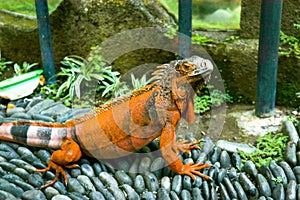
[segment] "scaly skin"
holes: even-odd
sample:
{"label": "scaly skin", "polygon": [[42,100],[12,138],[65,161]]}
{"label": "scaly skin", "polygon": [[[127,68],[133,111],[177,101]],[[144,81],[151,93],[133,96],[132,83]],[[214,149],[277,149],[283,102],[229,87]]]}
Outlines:
{"label": "scaly skin", "polygon": [[203,86],[213,70],[213,66],[210,61],[197,56],[194,56],[188,59],[175,61],[159,66],[157,71],[153,73],[154,77],[152,83],[138,90],[134,91],[130,94],[113,100],[109,103],[101,106],[90,113],[62,124],[58,123],[35,122],[31,121],[15,122],[3,123],[0,127],[0,139],[40,147],[47,147],[58,149],[52,155],[46,169],[38,169],[37,172],[44,172],[53,169],[56,171],[56,178],[42,187],[46,187],[56,182],[61,173],[64,177],[66,185],[67,183],[67,177],[63,169],[76,167],[76,163],[82,155],[81,151],[90,156],[100,159],[109,159],[123,157],[142,148],[156,138],[160,136],[160,148],[163,156],[170,169],[179,174],[185,174],[190,176],[195,180],[195,174],[209,180],[209,177],[197,171],[211,166],[203,163],[195,164],[188,164],[184,165],[177,155],[179,152],[187,152],[198,147],[193,145],[200,141],[190,142],[186,141],[180,142],[176,142],[175,128],[182,116],[190,123],[195,121],[193,99],[195,93],[193,89]]}

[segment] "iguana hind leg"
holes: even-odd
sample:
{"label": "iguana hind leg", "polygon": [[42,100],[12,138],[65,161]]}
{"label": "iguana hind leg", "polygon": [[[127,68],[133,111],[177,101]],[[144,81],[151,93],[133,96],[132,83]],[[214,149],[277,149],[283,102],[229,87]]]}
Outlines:
{"label": "iguana hind leg", "polygon": [[35,172],[45,172],[51,170],[49,169],[54,169],[56,173],[55,174],[55,178],[50,182],[42,186],[42,188],[44,188],[54,184],[58,179],[60,174],[62,174],[63,175],[65,184],[67,185],[68,181],[67,176],[64,170],[64,168],[74,168],[78,166],[74,163],[77,161],[81,158],[82,154],[79,145],[73,140],[69,138],[64,138],[61,145],[61,149],[54,151],[48,163],[48,167],[44,169],[36,169]]}

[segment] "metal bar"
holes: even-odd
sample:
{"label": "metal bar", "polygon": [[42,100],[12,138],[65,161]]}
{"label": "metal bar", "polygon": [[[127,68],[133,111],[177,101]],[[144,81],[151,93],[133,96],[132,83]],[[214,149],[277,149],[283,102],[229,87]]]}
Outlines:
{"label": "metal bar", "polygon": [[179,53],[179,57],[182,58],[190,57],[191,55],[191,47],[192,27],[192,0],[179,0]]}
{"label": "metal bar", "polygon": [[276,83],[278,64],[278,52],[280,37],[280,30],[282,7],[282,0],[262,0],[261,11],[260,27],[259,50],[258,63],[257,82],[256,105],[256,116],[261,117],[269,117],[273,115],[274,110],[275,106],[276,88]]}
{"label": "metal bar", "polygon": [[39,37],[41,52],[45,78],[47,84],[52,84],[56,83],[55,70],[53,51],[52,44],[52,39],[50,27],[50,23],[48,7],[47,0],[35,0],[36,11],[38,24],[39,33]]}

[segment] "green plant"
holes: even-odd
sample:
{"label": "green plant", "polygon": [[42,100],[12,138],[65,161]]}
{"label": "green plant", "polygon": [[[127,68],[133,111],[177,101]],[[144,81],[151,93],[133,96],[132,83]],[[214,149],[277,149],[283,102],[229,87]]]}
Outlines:
{"label": "green plant", "polygon": [[[299,38],[292,36],[287,35],[283,32],[281,30],[280,35],[280,40],[282,44],[281,45],[279,49],[279,54],[284,56],[289,57],[293,56],[299,59],[300,59],[300,42],[300,38]],[[300,24],[294,24],[294,26],[298,29],[300,29]]]}
{"label": "green plant", "polygon": [[[224,103],[227,102],[232,103],[232,97],[228,94],[221,91],[217,89],[213,89],[209,94],[208,90],[205,90],[203,95],[197,96],[195,97],[194,102],[194,109],[195,113],[203,113],[211,109],[211,107],[216,107],[220,106]],[[206,86],[209,88],[212,86]]]}
{"label": "green plant", "polygon": [[198,34],[193,34],[192,37],[192,42],[195,44],[205,45],[204,44],[215,42],[213,40],[206,37],[207,36],[202,36]]}
{"label": "green plant", "polygon": [[283,160],[284,151],[286,147],[286,143],[288,142],[288,137],[281,133],[275,133],[271,132],[259,138],[258,138],[256,142],[256,148],[258,149],[251,153],[246,153],[242,151],[238,151],[244,163],[248,160],[251,160],[257,167],[261,167],[263,165],[267,165],[273,160],[277,162]]}
{"label": "green plant", "polygon": [[32,67],[33,69],[33,67],[38,65],[38,63],[36,63],[30,64],[25,61],[26,62],[23,62],[21,66],[19,64],[15,63],[13,67],[14,67],[15,74],[18,76],[25,73],[29,72]]}
{"label": "green plant", "polygon": [[1,54],[1,50],[0,53],[0,76],[4,73],[2,72],[8,69],[8,65],[12,64],[14,62],[10,61],[6,61],[6,59],[4,58],[2,58]]}

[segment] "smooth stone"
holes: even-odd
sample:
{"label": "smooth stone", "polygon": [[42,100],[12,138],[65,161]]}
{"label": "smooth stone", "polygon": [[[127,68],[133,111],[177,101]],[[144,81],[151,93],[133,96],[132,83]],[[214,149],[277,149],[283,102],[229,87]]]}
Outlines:
{"label": "smooth stone", "polygon": [[147,187],[149,191],[154,192],[155,192],[159,189],[159,185],[157,177],[152,173],[150,172],[145,172],[143,176],[146,184],[146,188]]}
{"label": "smooth stone", "polygon": [[143,176],[139,175],[137,175],[134,179],[134,189],[140,194],[145,191],[146,185],[145,187],[145,182]]}
{"label": "smooth stone", "polygon": [[88,197],[92,200],[105,200],[105,198],[102,194],[101,192],[97,191],[93,191],[91,192],[90,192]]}
{"label": "smooth stone", "polygon": [[209,185],[207,181],[203,181],[202,188],[202,194],[205,200],[206,199],[210,199],[211,198],[211,194],[209,189]]}
{"label": "smooth stone", "polygon": [[11,172],[13,172],[17,167],[17,166],[11,163],[7,162],[0,162],[0,167],[5,170]]}
{"label": "smooth stone", "polygon": [[87,191],[85,189],[76,178],[69,178],[68,181],[68,185],[67,187],[69,192],[77,192],[83,194]]}
{"label": "smooth stone", "polygon": [[82,164],[81,167],[82,174],[87,176],[90,177],[94,177],[95,175],[94,171],[91,165],[87,164]]}
{"label": "smooth stone", "polygon": [[292,180],[296,180],[296,178],[294,174],[292,169],[288,163],[284,161],[282,161],[277,164],[283,169],[285,174],[286,174],[288,182]]}
{"label": "smooth stone", "polygon": [[31,185],[23,181],[18,180],[14,180],[14,184],[21,188],[25,191],[30,190],[34,190],[35,188]]}
{"label": "smooth stone", "polygon": [[236,199],[238,198],[237,193],[231,181],[228,177],[225,177],[223,181],[224,186],[226,187],[226,191],[228,191],[228,193],[231,198],[232,199],[236,198]]}
{"label": "smooth stone", "polygon": [[242,186],[238,181],[235,181],[234,180],[233,185],[236,191],[239,198],[239,199],[244,200],[248,200],[247,196]]}
{"label": "smooth stone", "polygon": [[216,146],[215,148],[214,146],[214,149],[213,154],[212,154],[210,159],[212,163],[213,164],[219,161],[222,149],[221,151],[221,148]]}
{"label": "smooth stone", "polygon": [[15,174],[11,173],[7,174],[1,177],[4,179],[12,183],[13,183],[17,180],[22,181],[24,181],[22,178]]}
{"label": "smooth stone", "polygon": [[116,172],[115,175],[117,181],[118,181],[120,185],[127,184],[131,186],[133,185],[133,182],[131,178],[128,174],[121,170],[120,170]]}
{"label": "smooth stone", "polygon": [[161,183],[161,188],[165,189],[168,193],[171,191],[171,181],[169,177],[168,176],[164,176],[163,178],[162,176]]}
{"label": "smooth stone", "polygon": [[20,113],[25,113],[25,109],[21,107],[17,107],[9,109],[8,109],[6,113],[7,116],[10,117],[15,114]]}
{"label": "smooth stone", "polygon": [[274,189],[276,185],[275,181],[275,177],[274,177],[272,172],[268,166],[264,165],[263,164],[260,168],[260,172],[267,180],[272,190]]}
{"label": "smooth stone", "polygon": [[61,115],[70,110],[70,108],[69,108],[60,102],[58,102],[49,108],[45,110],[41,111],[41,113],[40,114],[51,117],[55,117]]}
{"label": "smooth stone", "polygon": [[238,168],[236,169],[241,170],[243,166],[241,157],[240,156],[237,152],[234,152],[232,155],[231,159],[233,167]]}
{"label": "smooth stone", "polygon": [[287,184],[287,178],[285,174],[283,169],[278,165],[277,164],[275,161],[271,161],[269,166],[271,171],[275,178],[281,178],[282,180],[282,184],[285,185]]}
{"label": "smooth stone", "polygon": [[220,157],[220,161],[221,167],[222,168],[228,169],[229,168],[231,164],[231,160],[229,155],[228,152],[223,150],[221,153]]}
{"label": "smooth stone", "polygon": [[18,198],[20,198],[24,192],[24,190],[12,183],[0,181],[0,190],[2,190],[12,194],[14,196]]}
{"label": "smooth stone", "polygon": [[[128,195],[126,196],[128,200],[139,200],[140,198],[138,194],[131,186],[127,184],[123,184],[122,187],[126,193]],[[158,192],[159,194],[159,191]]]}
{"label": "smooth stone", "polygon": [[87,192],[96,191],[96,190],[93,184],[89,178],[88,176],[83,175],[79,175],[77,178],[77,179],[82,186],[84,187]]}
{"label": "smooth stone", "polygon": [[37,114],[44,110],[48,109],[50,107],[54,104],[55,104],[54,100],[50,99],[46,99],[38,103],[32,107],[26,112],[29,114],[35,114],[33,113]]}
{"label": "smooth stone", "polygon": [[200,154],[201,153],[199,149],[192,149],[191,152],[191,156],[194,162],[196,162]]}
{"label": "smooth stone", "polygon": [[284,189],[283,184],[281,184],[281,183],[277,185],[274,189],[272,193],[272,197],[277,200],[285,200],[285,193]]}
{"label": "smooth stone", "polygon": [[220,193],[222,200],[230,200],[231,199],[229,195],[225,186],[221,183],[220,184]]}
{"label": "smooth stone", "polygon": [[[63,195],[67,194],[67,190],[66,187],[62,182],[58,181],[52,186],[57,190],[58,190],[60,194],[65,194]],[[52,178],[51,180],[53,180]]]}
{"label": "smooth stone", "polygon": [[99,176],[100,172],[102,172],[102,170],[101,165],[97,162],[96,161],[93,165],[93,169],[96,176]]}
{"label": "smooth stone", "polygon": [[300,182],[300,166],[297,166],[293,168],[293,171],[295,175],[297,183],[299,184]]}
{"label": "smooth stone", "polygon": [[32,114],[31,116],[33,120],[41,121],[46,122],[54,122],[56,121],[52,118],[51,117],[39,114]]}
{"label": "smooth stone", "polygon": [[99,191],[105,188],[104,184],[102,183],[98,177],[91,177],[91,179],[95,188],[97,188],[95,189]]}
{"label": "smooth stone", "polygon": [[62,123],[68,120],[73,119],[77,117],[82,116],[85,114],[89,113],[92,109],[91,108],[87,108],[81,109],[77,108],[79,109],[72,109],[68,111],[61,115],[62,116],[57,117],[57,122]]}
{"label": "smooth stone", "polygon": [[20,112],[16,113],[15,113],[10,116],[13,118],[18,118],[26,120],[31,120],[32,119],[31,116],[26,113]]}
{"label": "smooth stone", "polygon": [[36,155],[42,162],[47,163],[49,162],[51,155],[48,151],[44,149],[41,149],[37,151]]}
{"label": "smooth stone", "polygon": [[155,194],[154,194],[151,192],[146,192],[141,195],[141,199],[146,200],[156,200],[156,198]]}
{"label": "smooth stone", "polygon": [[25,200],[33,200],[31,199],[40,200],[46,200],[46,197],[41,190],[27,190],[29,191],[25,191],[22,196],[22,199]]}
{"label": "smooth stone", "polygon": [[80,175],[82,175],[81,169],[77,168],[73,168],[75,169],[71,169],[70,173],[71,177],[76,178]]}
{"label": "smooth stone", "polygon": [[228,177],[232,180],[237,180],[238,178],[238,174],[236,170],[236,168],[232,167],[229,169]]}
{"label": "smooth stone", "polygon": [[31,100],[27,105],[25,109],[26,113],[28,111],[33,107],[39,103],[43,101],[43,99],[39,98],[35,98]]}
{"label": "smooth stone", "polygon": [[158,179],[160,179],[162,176],[163,171],[162,170],[165,166],[166,165],[165,161],[162,157],[158,157],[154,159],[150,167],[150,171],[155,174]]}
{"label": "smooth stone", "polygon": [[89,198],[84,195],[77,192],[70,192],[69,194],[68,192],[68,197],[69,197],[73,200],[89,200]]}
{"label": "smooth stone", "polygon": [[164,188],[160,188],[157,193],[157,199],[160,200],[171,200],[171,198],[170,198],[168,193]]}
{"label": "smooth stone", "polygon": [[171,189],[172,189],[172,191],[176,192],[177,195],[179,195],[182,189],[182,177],[181,175],[177,175],[173,177]]}
{"label": "smooth stone", "polygon": [[289,163],[290,165],[295,166],[296,166],[297,162],[296,151],[296,143],[292,142],[294,141],[289,141],[286,146],[286,149],[284,155],[285,161]]}
{"label": "smooth stone", "polygon": [[110,174],[107,172],[102,172],[99,174],[99,178],[103,184],[109,187],[116,186],[114,187],[118,187],[118,183],[116,179]]}
{"label": "smooth stone", "polygon": [[20,146],[17,150],[17,152],[21,157],[24,160],[30,163],[37,161],[39,161],[39,160],[33,153],[33,152],[28,149],[28,148]]}
{"label": "smooth stone", "polygon": [[48,186],[50,187],[45,188],[44,192],[48,200],[49,199],[50,199],[56,195],[59,195],[59,193],[56,189],[51,186]]}
{"label": "smooth stone", "polygon": [[106,200],[116,200],[112,193],[108,190],[108,189],[104,188],[99,190]]}
{"label": "smooth stone", "polygon": [[289,136],[289,140],[293,142],[296,145],[299,140],[299,136],[296,129],[294,125],[290,120],[287,120],[283,122],[283,125],[282,130],[285,135]]}
{"label": "smooth stone", "polygon": [[192,178],[190,176],[186,175],[184,175],[183,178],[182,182],[183,188],[184,189],[189,190],[187,191],[192,191]]}
{"label": "smooth stone", "polygon": [[40,186],[44,185],[44,183],[43,178],[37,173],[33,173],[35,174],[30,174],[28,178],[28,183],[34,186],[35,187],[42,187]]}
{"label": "smooth stone", "polygon": [[13,173],[17,175],[23,179],[27,180],[28,179],[30,174],[24,169],[22,168],[15,168],[14,172]]}
{"label": "smooth stone", "polygon": [[72,199],[65,195],[58,194],[60,195],[55,195],[54,198],[53,196],[51,200],[72,200]]}
{"label": "smooth stone", "polygon": [[262,195],[266,197],[270,197],[272,194],[271,188],[266,178],[261,174],[257,174],[256,179],[257,186],[259,191],[260,195]]}
{"label": "smooth stone", "polygon": [[254,184],[253,184],[247,176],[243,173],[241,173],[239,177],[239,181],[241,184],[243,188],[247,195],[251,197],[255,197],[258,198],[258,191]]}
{"label": "smooth stone", "polygon": [[180,196],[182,200],[190,200],[191,199],[191,195],[189,191],[185,189],[184,188],[181,192]]}
{"label": "smooth stone", "polygon": [[128,173],[130,177],[134,179],[137,175],[138,173],[139,164],[140,160],[137,158],[136,158],[133,163],[132,163],[130,168],[129,169]]}
{"label": "smooth stone", "polygon": [[148,171],[150,171],[150,167],[152,163],[152,162],[151,158],[147,157],[143,157],[140,163],[139,167],[138,171],[139,169],[139,173],[144,173]]}
{"label": "smooth stone", "polygon": [[4,152],[0,154],[2,156],[9,160],[13,159],[17,159],[20,158],[19,154],[10,146],[2,142],[1,144],[0,142],[0,152]]}
{"label": "smooth stone", "polygon": [[203,181],[203,179],[197,175],[195,176],[196,178],[193,182],[193,187],[199,187],[199,189],[202,185]]}
{"label": "smooth stone", "polygon": [[224,140],[219,140],[216,144],[216,146],[220,147],[220,148],[229,152],[236,153],[238,153],[238,151],[242,151],[246,153],[251,153],[257,149],[255,147],[251,147],[247,144],[243,144],[239,143],[226,141]]}
{"label": "smooth stone", "polygon": [[192,189],[192,199],[199,200],[204,200],[203,195],[202,197],[201,190],[197,187],[196,187]]}
{"label": "smooth stone", "polygon": [[288,200],[296,200],[296,196],[297,184],[295,180],[291,180],[287,185],[286,188],[285,199]]}
{"label": "smooth stone", "polygon": [[15,196],[8,192],[1,190],[0,191],[0,199],[7,200],[17,200],[17,198]]}
{"label": "smooth stone", "polygon": [[244,165],[242,169],[248,174],[252,177],[256,177],[258,173],[258,172],[255,165],[252,161],[248,160],[244,163]]}
{"label": "smooth stone", "polygon": [[21,168],[24,168],[27,172],[32,173],[34,173],[34,171],[36,168],[27,162],[20,159],[13,159],[9,161],[11,162],[10,163],[15,165]]}
{"label": "smooth stone", "polygon": [[210,138],[209,137],[205,137],[204,140],[203,147],[202,145],[201,151],[207,153],[205,154],[210,155],[212,152],[215,145],[214,144]]}
{"label": "smooth stone", "polygon": [[109,187],[108,186],[108,190],[112,193],[115,198],[115,199],[120,200],[126,200],[124,193],[117,187],[113,186]]}
{"label": "smooth stone", "polygon": [[196,162],[197,163],[205,163],[207,161],[208,157],[206,152],[201,152]]}
{"label": "smooth stone", "polygon": [[171,200],[180,200],[178,196],[175,191],[171,191],[169,197],[170,195]]}

